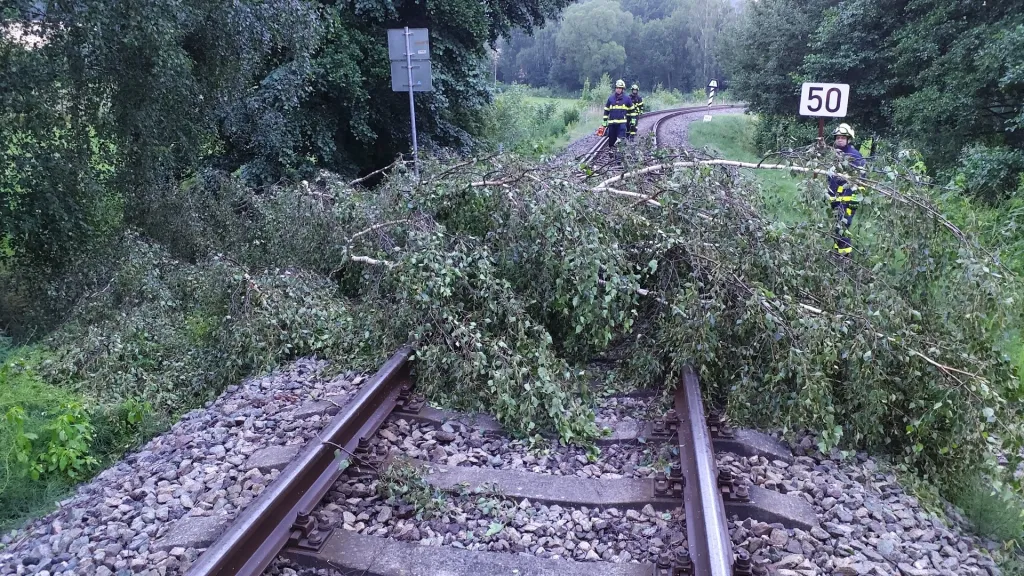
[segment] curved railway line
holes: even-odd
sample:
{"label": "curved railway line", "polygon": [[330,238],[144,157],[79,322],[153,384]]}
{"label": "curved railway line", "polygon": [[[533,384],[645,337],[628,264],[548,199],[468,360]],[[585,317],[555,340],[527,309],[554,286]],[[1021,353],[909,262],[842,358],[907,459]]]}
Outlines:
{"label": "curved railway line", "polygon": [[[486,452],[485,438],[503,437],[501,427],[492,419],[462,415],[432,408],[415,395],[411,367],[412,348],[400,349],[361,389],[342,404],[320,400],[320,409],[336,414],[322,431],[298,451],[285,453],[278,448],[252,455],[249,465],[264,470],[280,470],[279,476],[190,564],[189,576],[259,575],[277,560],[304,567],[365,576],[442,575],[446,576],[533,575],[586,576],[597,574],[616,576],[743,576],[756,572],[746,551],[732,548],[731,525],[748,518],[808,530],[817,525],[815,512],[805,500],[755,486],[716,465],[716,452],[792,460],[789,450],[769,437],[752,431],[734,430],[716,414],[706,419],[696,372],[687,367],[676,387],[673,407],[646,423],[625,421],[598,443],[609,449],[657,445],[674,459],[656,472],[645,475],[602,474],[595,478],[539,469],[506,469],[499,456]],[[495,520],[478,519],[481,542],[508,529],[524,537],[512,550],[448,546],[452,529],[428,523],[419,526],[414,507],[391,505],[367,510],[352,507],[369,495],[369,486],[391,470],[412,464],[430,488],[457,497],[501,499],[519,522],[518,529]],[[552,558],[544,548],[547,537],[566,525],[579,544]],[[527,522],[538,504],[573,518],[553,523]],[[456,446],[453,424],[477,438],[475,451],[465,456]],[[612,525],[618,530],[618,544],[594,544]],[[432,446],[429,455],[414,450],[410,438],[416,437]],[[437,538],[433,546],[419,545],[420,531]],[[190,529],[186,517],[172,531],[187,533]],[[385,425],[411,433],[403,441]],[[490,461],[490,465],[471,465],[479,458]]]}
{"label": "curved railway line", "polygon": [[[640,115],[639,119],[654,119],[654,123],[642,131],[638,125],[638,137],[647,133],[652,133],[654,138],[654,145],[658,147],[662,128],[666,122],[683,115],[701,112],[738,108],[733,104],[725,104],[721,105],[707,106],[706,105],[668,109],[650,112]],[[602,152],[607,150],[608,139],[602,136],[581,158],[581,164],[592,164]]]}

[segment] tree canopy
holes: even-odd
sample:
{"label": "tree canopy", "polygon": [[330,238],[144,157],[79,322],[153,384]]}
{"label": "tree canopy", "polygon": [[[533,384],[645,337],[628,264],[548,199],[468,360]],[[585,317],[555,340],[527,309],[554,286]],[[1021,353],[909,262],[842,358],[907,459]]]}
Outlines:
{"label": "tree canopy", "polygon": [[721,78],[722,73],[715,46],[723,29],[737,11],[726,0],[587,0],[568,8],[560,20],[551,22],[532,36],[517,33],[499,44],[498,80],[527,83],[533,86],[549,86],[569,90],[579,89],[589,81],[594,84],[604,75],[627,78],[640,83],[645,90],[660,85],[670,89],[689,90],[702,87],[712,78]]}
{"label": "tree canopy", "polygon": [[[81,3],[16,0],[5,7],[0,42],[0,147],[4,152],[0,173],[0,236],[6,248],[53,262],[121,216],[142,222],[146,210],[132,199],[157,192],[209,168],[238,173],[254,186],[302,176],[315,166],[342,172],[368,171],[409,148],[407,96],[391,92],[385,29],[407,25],[430,28],[434,91],[417,96],[419,131],[423,143],[465,149],[480,128],[480,112],[489,102],[487,79],[489,45],[515,29],[533,30],[568,4],[569,0],[531,0],[516,2],[453,0],[420,2],[361,0],[343,3],[281,0],[253,1],[157,0],[143,5],[104,0]],[[43,38],[41,45],[28,46],[16,31],[28,30]]]}
{"label": "tree canopy", "polygon": [[967,0],[853,0],[845,2],[830,0],[765,0],[748,4],[736,28],[720,47],[737,96],[749,102],[752,109],[763,114],[792,117],[796,114],[801,82],[807,81],[848,83],[852,86],[848,121],[852,121],[864,135],[872,133],[910,141],[924,156],[927,166],[948,171],[981,153],[986,158],[1006,158],[1011,165],[1024,163],[1024,134],[1021,130],[1024,108],[1024,18],[1017,3],[1006,1],[986,2],[983,7]]}

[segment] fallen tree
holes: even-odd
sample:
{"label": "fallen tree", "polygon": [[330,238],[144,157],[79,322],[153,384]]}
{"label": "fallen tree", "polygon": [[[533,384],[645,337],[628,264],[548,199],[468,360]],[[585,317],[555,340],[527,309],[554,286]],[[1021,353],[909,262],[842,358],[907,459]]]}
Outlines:
{"label": "fallen tree", "polygon": [[[505,155],[447,166],[427,159],[419,182],[399,162],[372,191],[325,173],[315,181],[256,194],[219,183],[217,196],[187,189],[169,195],[154,210],[150,228],[175,256],[201,260],[219,251],[216,280],[194,280],[211,294],[204,317],[217,319],[223,349],[258,352],[248,365],[257,367],[311,352],[373,367],[402,343],[415,343],[420,388],[434,400],[461,409],[487,411],[524,436],[555,429],[564,441],[587,443],[597,435],[584,366],[597,355],[618,358],[618,380],[646,386],[674,383],[685,363],[696,365],[712,399],[744,423],[792,431],[817,430],[823,452],[838,446],[879,447],[928,476],[959,479],[982,466],[996,474],[996,454],[1018,454],[1022,436],[1018,411],[1020,389],[1015,367],[999,347],[1009,327],[1019,325],[1018,284],[962,231],[943,218],[898,162],[886,167],[886,181],[857,177],[878,193],[858,215],[858,226],[885,231],[857,238],[854,259],[844,264],[831,256],[830,215],[792,227],[767,220],[750,183],[737,181],[732,168],[782,169],[810,175],[847,170],[810,157],[805,165],[756,165],[687,157],[634,167],[594,184],[565,169],[539,167]],[[99,329],[84,339],[96,351],[82,377],[98,378],[117,367],[103,368],[104,334]],[[115,288],[96,297],[124,307],[126,300]],[[807,184],[808,196],[821,203],[822,182]],[[287,304],[307,293],[316,305]],[[127,311],[109,322],[124,324]]]}

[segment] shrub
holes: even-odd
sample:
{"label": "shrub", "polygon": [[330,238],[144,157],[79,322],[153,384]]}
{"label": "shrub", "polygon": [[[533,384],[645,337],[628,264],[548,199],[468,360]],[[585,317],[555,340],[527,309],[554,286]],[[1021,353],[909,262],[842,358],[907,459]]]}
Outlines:
{"label": "shrub", "polygon": [[576,106],[562,109],[562,122],[565,127],[568,127],[574,125],[580,121],[581,117],[581,109]]}
{"label": "shrub", "polygon": [[98,464],[90,445],[96,430],[79,397],[44,381],[41,368],[53,358],[44,348],[11,348],[6,359],[0,362],[0,526],[5,526],[63,497],[63,493],[72,485],[88,476]]}
{"label": "shrub", "polygon": [[817,138],[817,129],[815,123],[797,120],[787,117],[779,117],[768,115],[763,115],[758,118],[754,138],[756,149],[762,153],[797,148],[803,148],[814,143]]}
{"label": "shrub", "polygon": [[993,204],[1009,198],[1018,187],[1024,174],[1024,152],[1006,147],[992,147],[978,144],[964,149],[960,157],[956,181],[965,193],[988,203]]}

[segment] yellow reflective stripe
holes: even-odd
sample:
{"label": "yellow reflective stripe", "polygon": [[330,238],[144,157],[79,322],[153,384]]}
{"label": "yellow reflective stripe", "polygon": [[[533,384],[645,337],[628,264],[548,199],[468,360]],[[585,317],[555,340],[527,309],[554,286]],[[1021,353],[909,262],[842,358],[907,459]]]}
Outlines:
{"label": "yellow reflective stripe", "polygon": [[840,202],[852,202],[856,201],[858,197],[855,195],[850,196],[839,196],[833,197],[833,201]]}
{"label": "yellow reflective stripe", "polygon": [[837,248],[837,253],[842,254],[848,254],[852,253],[852,247],[848,247],[850,248]]}
{"label": "yellow reflective stripe", "polygon": [[622,124],[626,123],[626,120],[624,119],[614,119],[607,121],[610,123],[619,124],[621,123]]}

